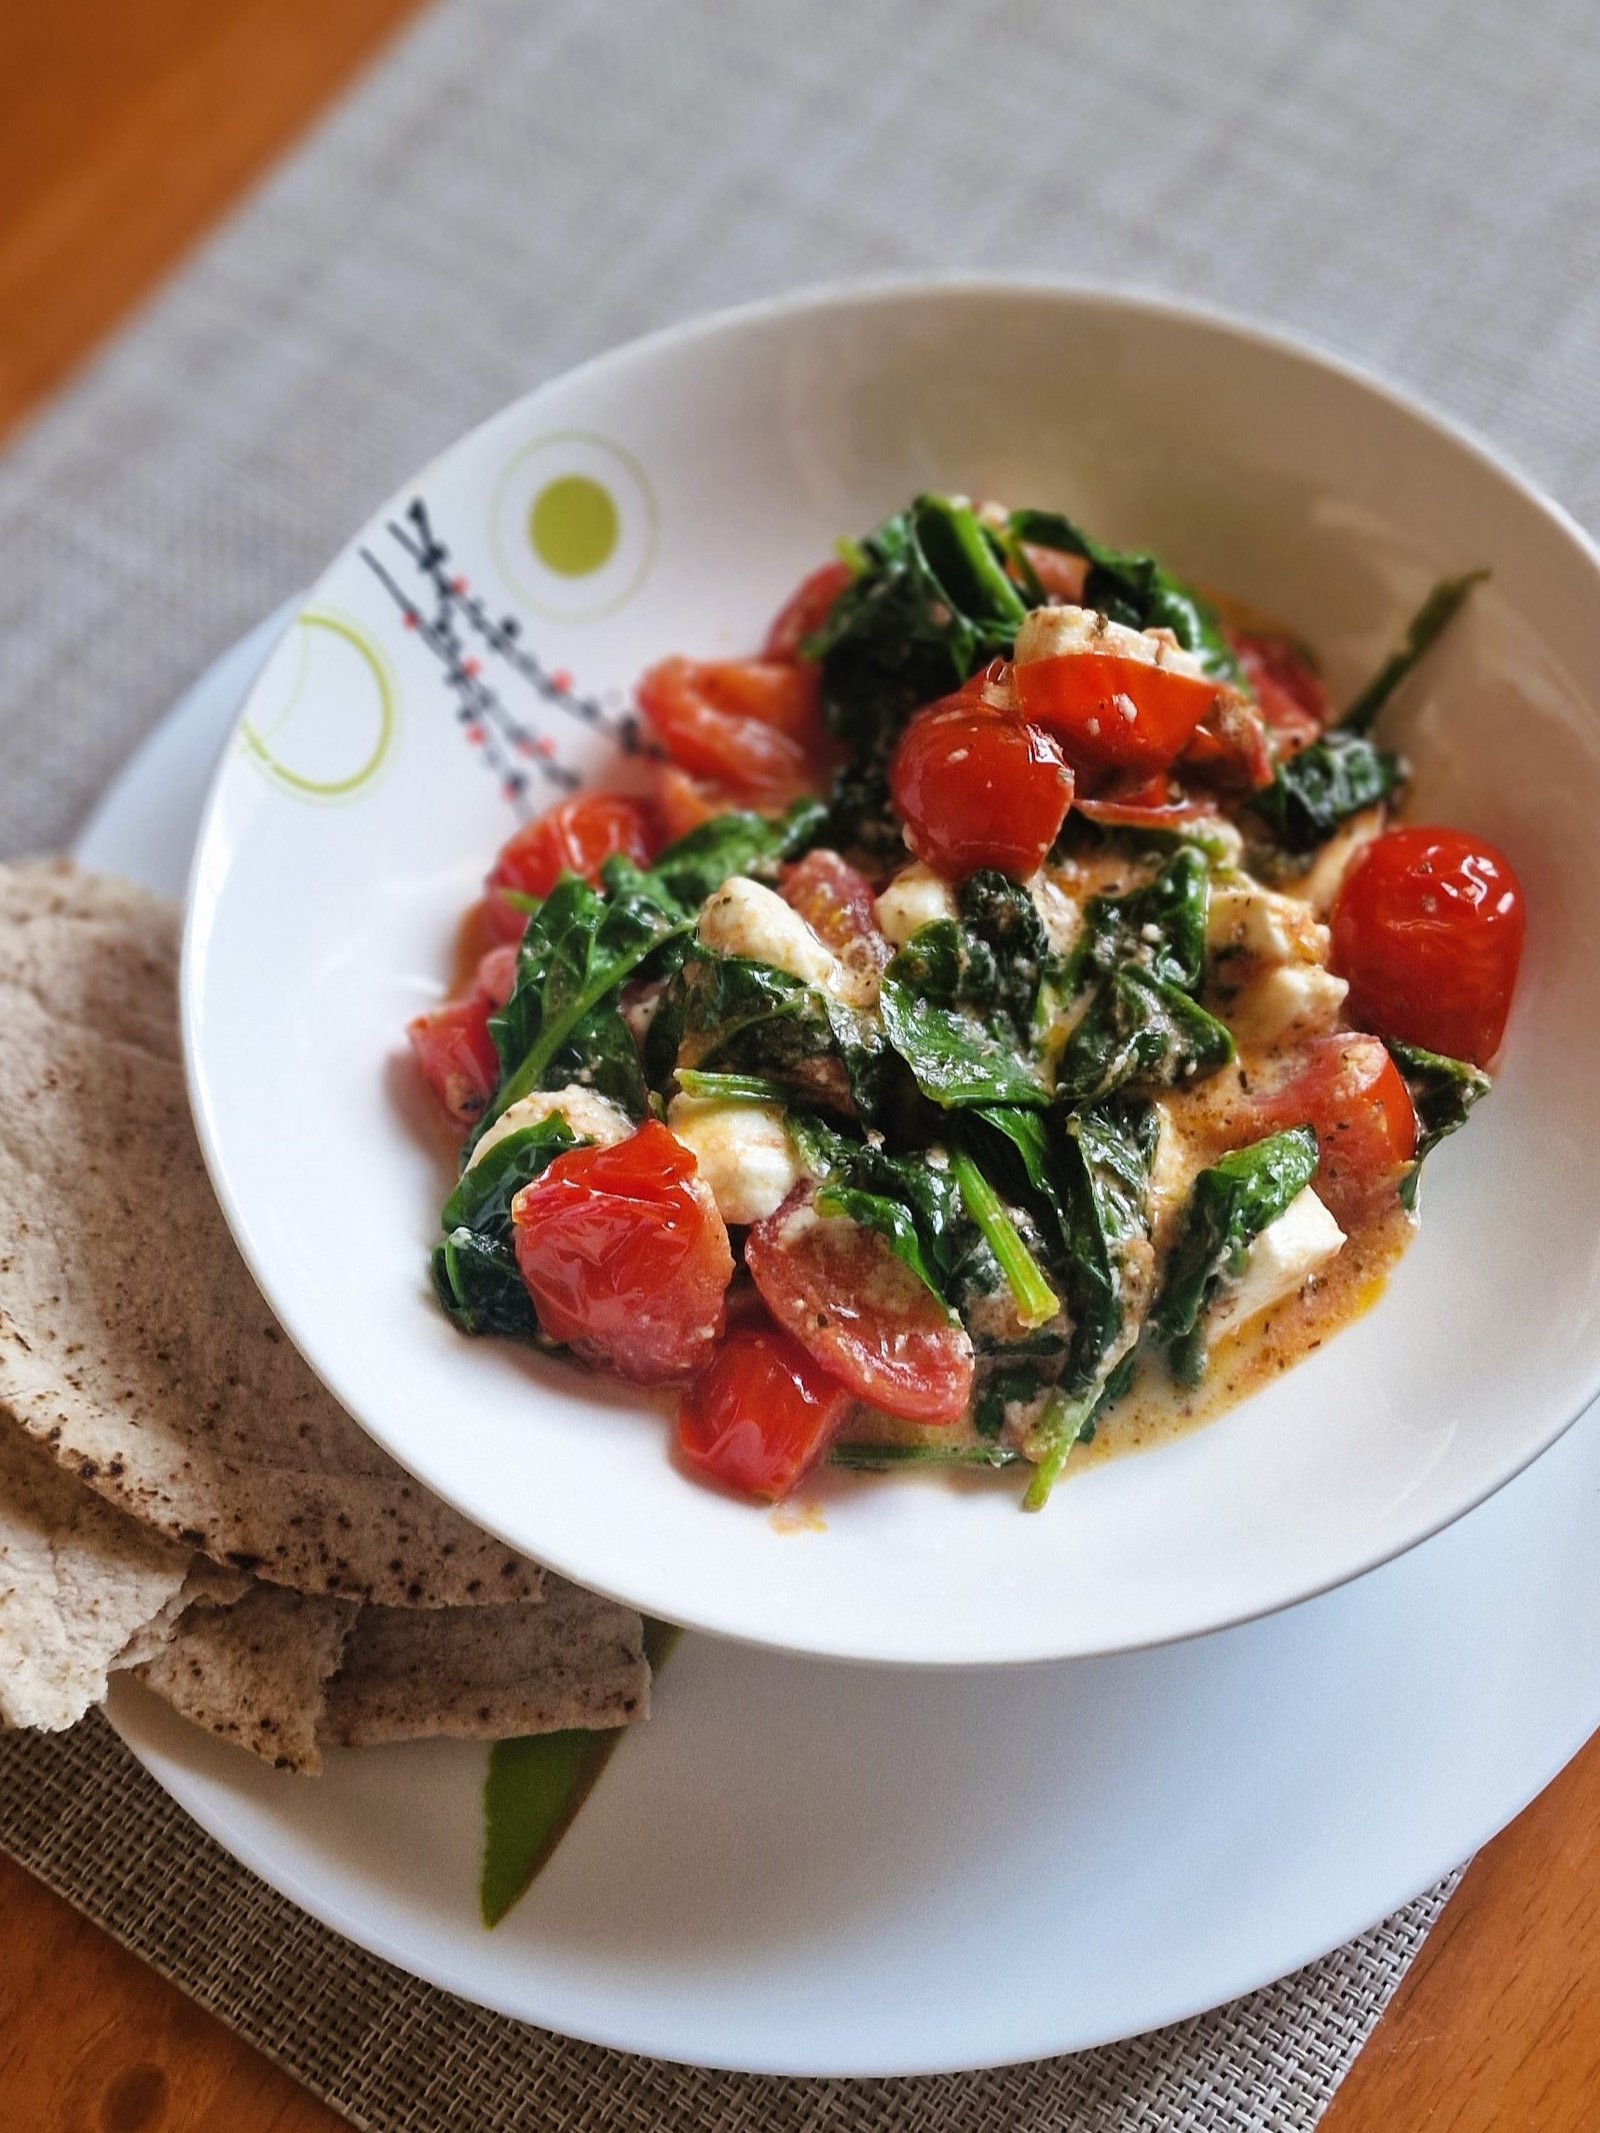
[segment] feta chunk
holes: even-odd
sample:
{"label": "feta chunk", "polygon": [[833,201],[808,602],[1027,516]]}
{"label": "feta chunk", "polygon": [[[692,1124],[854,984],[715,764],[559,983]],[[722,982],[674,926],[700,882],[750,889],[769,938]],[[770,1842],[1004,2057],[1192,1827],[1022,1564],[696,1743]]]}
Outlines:
{"label": "feta chunk", "polygon": [[1207,943],[1210,953],[1229,952],[1272,963],[1299,961],[1326,963],[1331,942],[1327,928],[1316,921],[1305,902],[1269,889],[1246,876],[1237,880],[1213,882],[1208,900]]}
{"label": "feta chunk", "polygon": [[1068,605],[1037,609],[1028,614],[1018,629],[1014,657],[1016,664],[1088,652],[1104,652],[1144,664],[1161,666],[1200,679],[1208,679],[1201,657],[1180,647],[1169,631],[1138,631],[1113,622],[1089,608]]}
{"label": "feta chunk", "polygon": [[1349,987],[1345,980],[1315,963],[1286,963],[1269,968],[1242,990],[1227,1016],[1236,1037],[1242,1042],[1263,1044],[1324,1033],[1336,1027]]}
{"label": "feta chunk", "polygon": [[804,1174],[790,1140],[782,1107],[756,1101],[691,1098],[680,1094],[670,1101],[666,1123],[677,1139],[695,1155],[700,1175],[707,1182],[721,1217],[728,1224],[750,1224],[773,1213]]}
{"label": "feta chunk", "polygon": [[625,1112],[609,1100],[582,1085],[571,1084],[557,1090],[536,1091],[514,1102],[485,1132],[474,1149],[466,1167],[469,1171],[500,1141],[517,1131],[559,1112],[574,1136],[606,1147],[629,1137],[636,1128]]}
{"label": "feta chunk", "polygon": [[717,953],[758,961],[828,991],[845,982],[839,961],[798,912],[773,890],[746,877],[733,876],[709,898],[700,913],[697,930],[700,943]]}
{"label": "feta chunk", "polygon": [[1307,902],[1318,918],[1327,918],[1345,875],[1358,852],[1381,833],[1386,817],[1386,809],[1379,804],[1354,816],[1321,847],[1307,873],[1292,885],[1293,893]]}
{"label": "feta chunk", "polygon": [[1347,1239],[1312,1187],[1304,1189],[1277,1220],[1264,1229],[1249,1248],[1243,1273],[1211,1306],[1205,1319],[1208,1344],[1222,1339],[1275,1304],[1296,1293],[1310,1277],[1331,1261]]}
{"label": "feta chunk", "polygon": [[1052,953],[1063,956],[1071,951],[1082,929],[1083,916],[1080,904],[1047,869],[1041,869],[1025,883],[1044,928]]}
{"label": "feta chunk", "polygon": [[904,946],[923,925],[958,917],[956,898],[950,884],[919,861],[899,873],[876,899],[875,910],[879,927],[894,948]]}

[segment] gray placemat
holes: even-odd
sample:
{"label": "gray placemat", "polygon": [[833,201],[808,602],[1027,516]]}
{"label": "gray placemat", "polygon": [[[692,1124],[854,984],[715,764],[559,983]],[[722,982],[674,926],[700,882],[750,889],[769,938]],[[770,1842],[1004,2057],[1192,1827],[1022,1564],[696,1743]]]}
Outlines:
{"label": "gray placemat", "polygon": [[0,1734],[0,1837],[15,1856],[362,2127],[381,2133],[506,2133],[538,2127],[592,2133],[922,2133],[1299,2133],[1313,2126],[1444,1903],[1448,1883],[1369,1934],[1273,1988],[1119,2048],[974,2075],[876,2081],[789,2081],[703,2072],[572,2043],[482,2013],[363,1952],[303,1916],[184,1820],[98,1716],[68,1735],[42,1739]]}
{"label": "gray placemat", "polygon": [[[1279,0],[1120,0],[1120,5],[674,5],[671,0],[444,0],[0,464],[0,856],[64,841],[122,756],[208,658],[306,581],[376,499],[452,435],[529,383],[622,336],[719,303],[846,274],[917,268],[1025,268],[1194,295],[1300,330],[1382,369],[1493,436],[1591,524],[1600,519],[1600,18],[1590,0],[1346,0],[1337,8]],[[0,1743],[0,1842],[331,2099],[373,2127],[856,2127],[1081,2127],[1165,2133],[1313,2125],[1435,1915],[1440,1893],[1295,1979],[1200,2022],[1072,2063],[919,2084],[782,2084],[690,2075],[552,2041],[421,1988],[308,1923],[204,1843],[96,1724],[62,1741]]]}

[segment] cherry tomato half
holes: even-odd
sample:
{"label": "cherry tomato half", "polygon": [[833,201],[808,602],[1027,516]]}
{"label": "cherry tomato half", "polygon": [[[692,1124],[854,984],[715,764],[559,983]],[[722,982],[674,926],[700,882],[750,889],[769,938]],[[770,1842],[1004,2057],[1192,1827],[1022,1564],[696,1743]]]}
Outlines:
{"label": "cherry tomato half", "polygon": [[690,1375],[706,1362],[724,1327],[725,1294],[734,1269],[726,1229],[692,1155],[664,1126],[651,1121],[614,1146],[576,1148],[558,1158],[511,1203],[517,1261],[544,1331],[590,1361],[634,1382],[653,1383]]}
{"label": "cherry tomato half", "polygon": [[1175,760],[1220,697],[1216,683],[1181,671],[1103,652],[1085,651],[1017,664],[1011,674],[1021,714],[1057,736],[1074,765],[1098,768],[1160,769]]}
{"label": "cherry tomato half", "polygon": [[1519,969],[1525,930],[1525,904],[1518,878],[1505,856],[1485,841],[1446,828],[1410,827],[1386,832],[1358,853],[1342,883],[1331,916],[1334,967],[1350,981],[1349,1016],[1384,1034],[1486,1066],[1500,1046]]}
{"label": "cherry tomato half", "polygon": [[835,954],[851,968],[864,973],[881,971],[890,959],[891,948],[878,923],[874,891],[867,879],[836,852],[821,847],[781,871],[778,892]]}
{"label": "cherry tomato half", "polygon": [[1036,872],[1058,835],[1073,798],[1074,777],[1054,739],[1038,727],[985,708],[969,693],[919,712],[903,733],[890,766],[891,794],[910,848],[926,864],[949,879],[961,879],[981,868],[992,868],[1019,880]]}
{"label": "cherry tomato half", "polygon": [[[563,872],[570,872],[595,882],[606,859],[622,853],[642,866],[648,864],[655,851],[654,829],[647,806],[637,798],[594,792],[565,800],[515,832],[503,847],[485,883],[491,892],[507,888],[540,899],[548,895]],[[518,914],[519,927],[527,914]]]}
{"label": "cherry tomato half", "polygon": [[1309,1124],[1318,1136],[1320,1162],[1313,1186],[1340,1221],[1357,1221],[1397,1187],[1415,1153],[1418,1123],[1402,1077],[1379,1038],[1362,1033],[1334,1033],[1314,1039],[1304,1047],[1302,1066],[1285,1085],[1262,1103],[1262,1121],[1268,1131]]}
{"label": "cherry tomato half", "polygon": [[770,1501],[780,1500],[818,1459],[854,1402],[848,1389],[827,1373],[793,1337],[773,1327],[749,1327],[732,1331],[681,1397],[678,1421],[679,1448],[686,1462],[736,1490]]}
{"label": "cherry tomato half", "polygon": [[840,593],[852,582],[854,573],[843,561],[832,561],[817,567],[799,585],[771,624],[761,655],[762,660],[794,662],[800,658],[802,643],[822,627]]}
{"label": "cherry tomato half", "polygon": [[1267,633],[1230,632],[1229,641],[1254,692],[1262,718],[1277,738],[1283,753],[1293,753],[1317,737],[1329,721],[1331,709],[1322,681],[1301,649],[1289,638]]}
{"label": "cherry tomato half", "polygon": [[811,788],[827,755],[817,668],[801,663],[772,661],[700,662],[671,657],[646,671],[636,689],[640,709],[670,758],[692,776],[714,780],[756,804],[779,804]]}
{"label": "cherry tomato half", "polygon": [[488,1027],[492,1002],[484,992],[478,990],[410,1020],[407,1035],[423,1079],[448,1116],[461,1127],[470,1126],[483,1114],[498,1085],[501,1064]]}
{"label": "cherry tomato half", "polygon": [[751,1227],[745,1247],[746,1265],[773,1318],[856,1397],[887,1413],[925,1423],[952,1421],[964,1413],[973,1387],[974,1357],[970,1338],[923,1283],[895,1255],[884,1238],[847,1218],[818,1215],[810,1186],[800,1186],[774,1214]]}

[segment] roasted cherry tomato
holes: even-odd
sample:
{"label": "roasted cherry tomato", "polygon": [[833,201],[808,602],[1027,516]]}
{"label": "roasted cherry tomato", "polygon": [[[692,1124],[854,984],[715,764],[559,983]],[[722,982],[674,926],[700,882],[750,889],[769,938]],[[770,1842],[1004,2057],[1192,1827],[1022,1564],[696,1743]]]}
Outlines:
{"label": "roasted cherry tomato", "polygon": [[483,1114],[499,1083],[500,1061],[488,1027],[491,1003],[486,993],[476,991],[414,1018],[407,1026],[407,1035],[424,1080],[449,1117],[462,1127],[470,1126]]}
{"label": "roasted cherry tomato", "polygon": [[969,1335],[879,1235],[847,1218],[819,1215],[809,1186],[800,1186],[774,1214],[751,1227],[746,1243],[746,1265],[773,1318],[857,1398],[889,1414],[927,1423],[953,1421],[965,1411],[972,1389],[975,1359]]}
{"label": "roasted cherry tomato", "polygon": [[637,798],[594,792],[561,802],[534,821],[523,826],[506,842],[486,880],[490,893],[507,888],[540,900],[549,894],[563,872],[572,872],[594,883],[607,859],[619,853],[647,866],[655,850],[654,828],[647,807]]}
{"label": "roasted cherry tomato", "polygon": [[1331,915],[1334,967],[1350,981],[1349,1018],[1385,1034],[1486,1066],[1500,1046],[1519,969],[1525,929],[1525,906],[1520,884],[1508,860],[1488,842],[1450,829],[1411,827],[1386,832],[1359,851],[1345,876]]}
{"label": "roasted cherry tomato", "polygon": [[734,1269],[726,1229],[692,1155],[664,1126],[651,1121],[614,1146],[578,1148],[558,1157],[511,1203],[517,1261],[544,1331],[586,1359],[635,1382],[654,1383],[690,1375],[707,1361],[724,1325],[725,1294]]}
{"label": "roasted cherry tomato", "polygon": [[1091,797],[1077,796],[1075,803],[1077,811],[1100,826],[1157,829],[1193,821],[1213,811],[1205,803],[1186,798],[1164,772],[1149,774],[1129,773],[1108,783]]}
{"label": "roasted cherry tomato", "polygon": [[1320,1163],[1313,1186],[1340,1221],[1357,1221],[1397,1187],[1417,1149],[1417,1122],[1403,1078],[1380,1040],[1370,1035],[1334,1033],[1312,1040],[1304,1049],[1302,1067],[1260,1107],[1267,1131],[1309,1124],[1318,1136]]}
{"label": "roasted cherry tomato", "polygon": [[1230,632],[1229,641],[1252,688],[1263,719],[1277,739],[1281,753],[1293,753],[1317,737],[1328,723],[1332,712],[1323,683],[1303,651],[1289,638],[1263,633]]}
{"label": "roasted cherry tomato", "polygon": [[882,971],[893,952],[878,923],[874,891],[864,876],[833,850],[816,849],[780,873],[779,892],[835,954],[850,967],[861,972]]}
{"label": "roasted cherry tomato", "polygon": [[747,798],[714,781],[695,777],[672,761],[657,761],[653,766],[655,811],[666,842],[673,843],[715,816],[750,805]]}
{"label": "roasted cherry tomato", "polygon": [[771,1326],[734,1329],[680,1398],[678,1443],[685,1461],[734,1489],[772,1502],[782,1498],[818,1459],[854,1402],[850,1391],[833,1377],[791,1336]]}
{"label": "roasted cherry tomato", "polygon": [[1042,590],[1052,602],[1075,605],[1082,603],[1091,565],[1088,558],[1033,544],[1023,543],[1023,554]]}
{"label": "roasted cherry tomato", "polygon": [[1086,651],[1017,664],[1012,671],[1012,682],[1022,716],[1055,734],[1074,766],[1158,770],[1174,761],[1219,699],[1217,684],[1175,669],[1146,663],[1111,653]]}
{"label": "roasted cherry tomato", "polygon": [[771,661],[709,663],[671,657],[646,672],[638,686],[639,707],[671,760],[694,777],[717,781],[749,802],[778,805],[815,784],[827,751],[821,716],[819,676],[816,668],[802,663]]}
{"label": "roasted cherry tomato", "polygon": [[948,878],[961,879],[982,868],[992,868],[1019,880],[1036,872],[1058,835],[1073,798],[1074,777],[1054,739],[1038,727],[987,708],[966,693],[919,712],[903,733],[890,766],[891,793],[909,846],[927,865]]}
{"label": "roasted cherry tomato", "polygon": [[840,593],[852,582],[853,573],[843,561],[833,561],[819,566],[802,581],[772,623],[760,657],[765,661],[795,661],[801,657],[801,645],[823,625]]}
{"label": "roasted cherry tomato", "polygon": [[1212,782],[1249,791],[1261,790],[1273,781],[1276,761],[1275,737],[1259,709],[1232,689],[1219,692],[1214,709],[1193,735],[1183,753],[1182,762],[1195,767]]}

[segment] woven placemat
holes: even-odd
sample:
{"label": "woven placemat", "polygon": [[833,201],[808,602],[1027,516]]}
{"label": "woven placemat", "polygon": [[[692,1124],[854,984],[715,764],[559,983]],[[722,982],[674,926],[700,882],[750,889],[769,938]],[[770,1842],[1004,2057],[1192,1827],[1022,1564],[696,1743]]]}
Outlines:
{"label": "woven placemat", "polygon": [[0,1736],[0,1838],[21,1861],[363,2127],[378,2133],[505,2133],[545,2126],[583,2133],[839,2133],[1109,2133],[1298,2133],[1313,2126],[1449,1894],[1449,1883],[1299,1975],[1216,2012],[1114,2049],[975,2075],[875,2081],[777,2080],[700,2071],[572,2043],[481,2012],[342,1941],[251,1876],[181,1816],[98,1716],[64,1737]]}
{"label": "woven placemat", "polygon": [[[443,0],[0,465],[0,857],[65,841],[120,759],[207,660],[304,583],[378,498],[460,430],[528,384],[621,337],[716,304],[846,274],[922,268],[1024,268],[1198,296],[1303,331],[1390,374],[1496,438],[1590,523],[1600,522],[1600,23],[1591,0],[1346,0],[1337,10],[1269,0],[1025,4],[685,5],[669,0]],[[1313,2125],[1436,1914],[1440,1891],[1297,1978],[1202,2021],[1073,2062],[935,2082],[812,2085],[698,2076],[553,2041],[434,1994],[310,1924],[198,1836],[97,1722],[60,1741],[0,1741],[0,1843],[358,2120],[378,2128],[854,2127],[872,2117],[907,2133],[982,2126],[1197,2133]]]}

